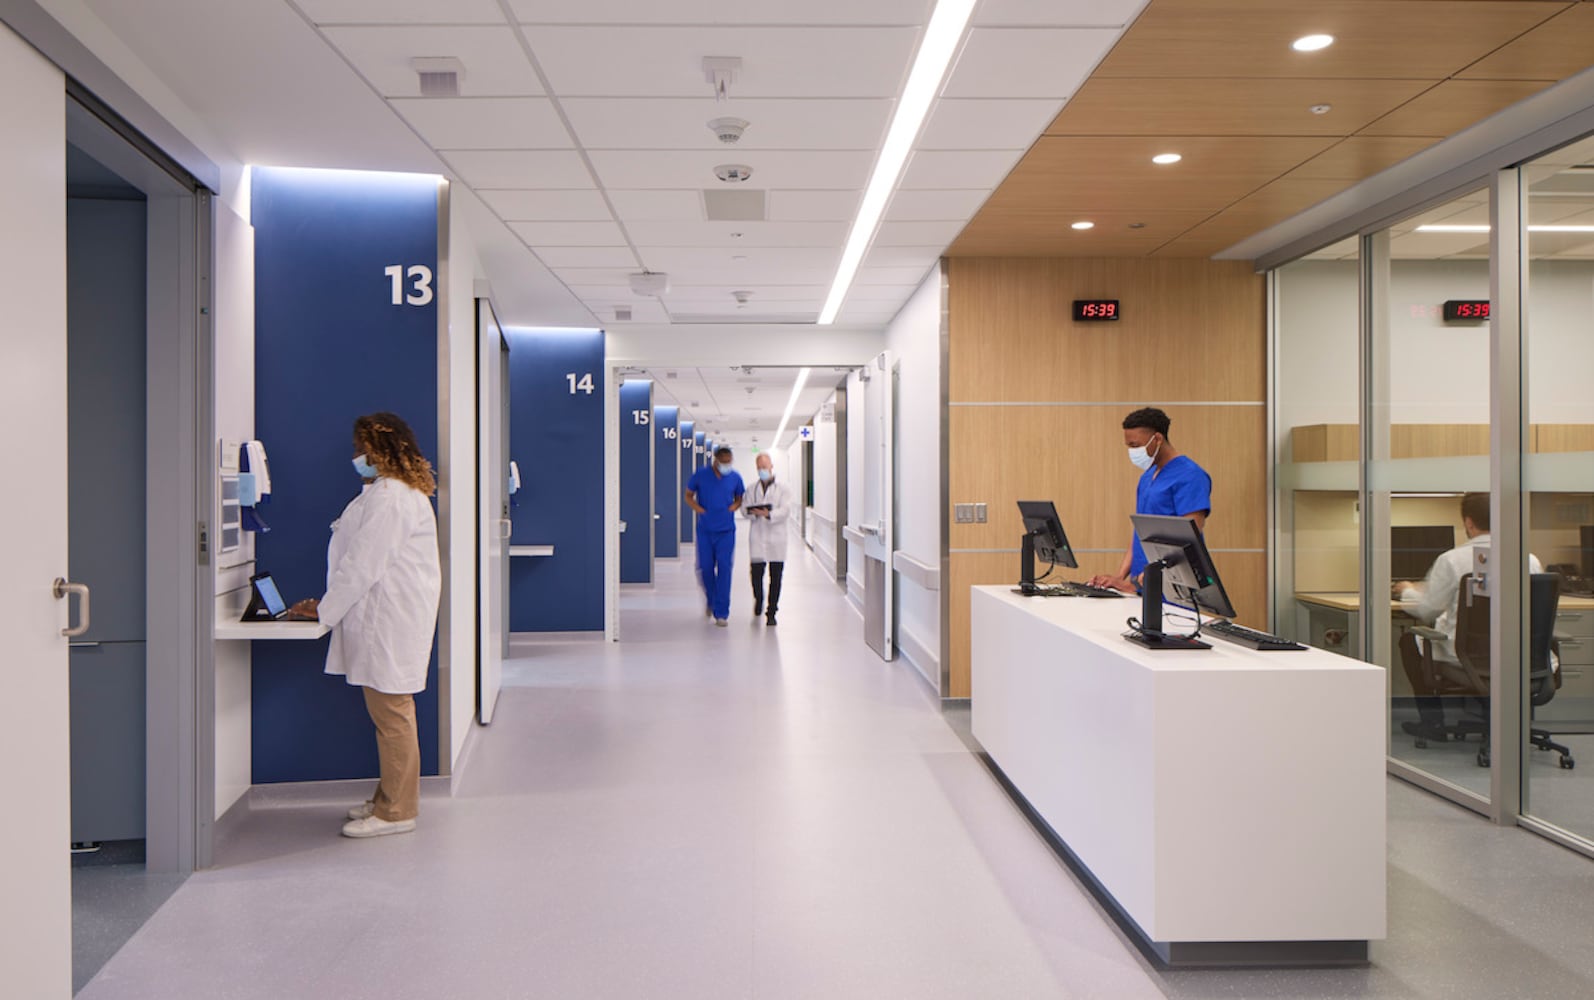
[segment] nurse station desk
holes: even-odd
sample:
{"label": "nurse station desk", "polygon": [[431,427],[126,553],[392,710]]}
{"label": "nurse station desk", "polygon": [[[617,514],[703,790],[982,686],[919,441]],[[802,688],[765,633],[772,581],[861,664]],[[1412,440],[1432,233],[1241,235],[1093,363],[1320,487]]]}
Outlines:
{"label": "nurse station desk", "polygon": [[1211,650],[1147,650],[1120,637],[1141,605],[1135,600],[1023,597],[1004,587],[976,587],[972,594],[972,722],[975,736],[1000,772],[1051,831],[1108,904],[1171,966],[1366,962],[1368,941],[1384,938],[1386,925],[1385,784],[1385,673],[1381,668],[1321,650],[1262,652],[1213,639]]}

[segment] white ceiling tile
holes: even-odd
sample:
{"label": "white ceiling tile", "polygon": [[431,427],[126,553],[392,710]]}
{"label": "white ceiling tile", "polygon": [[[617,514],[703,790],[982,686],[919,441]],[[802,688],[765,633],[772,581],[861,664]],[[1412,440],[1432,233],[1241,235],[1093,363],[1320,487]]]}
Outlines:
{"label": "white ceiling tile", "polygon": [[505,221],[601,221],[611,219],[611,214],[600,193],[595,190],[505,190],[478,189],[476,193]]}
{"label": "white ceiling tile", "polygon": [[887,221],[965,220],[972,218],[989,195],[989,191],[983,188],[959,190],[899,190],[894,194],[885,217]]}
{"label": "white ceiling tile", "polygon": [[913,267],[928,270],[944,253],[945,244],[935,246],[885,246],[875,245],[866,253],[862,267]]}
{"label": "white ceiling tile", "polygon": [[594,185],[581,157],[573,151],[493,151],[443,150],[442,156],[466,183],[477,189],[488,188],[592,189]]}
{"label": "white ceiling tile", "polygon": [[536,221],[532,222],[511,222],[509,227],[531,247],[625,247],[626,240],[619,226],[611,221]]}
{"label": "white ceiling tile", "polygon": [[609,187],[608,194],[621,220],[627,222],[704,221],[705,215],[700,190],[620,190]]}
{"label": "white ceiling tile", "polygon": [[914,153],[899,185],[903,189],[939,189],[976,188],[995,189],[1022,154],[1022,150],[1002,150],[998,151],[918,151]]}
{"label": "white ceiling tile", "polygon": [[916,148],[935,150],[1028,149],[1061,111],[1062,102],[1054,99],[944,99],[935,104]]}
{"label": "white ceiling tile", "polygon": [[446,150],[569,149],[573,144],[547,98],[408,98],[390,100],[392,105],[426,140],[433,148]]}
{"label": "white ceiling tile", "polygon": [[643,249],[643,258],[649,268],[670,273],[672,285],[676,282],[694,285],[726,283],[729,276],[736,276],[729,283],[732,288],[762,284],[778,284],[784,282],[795,284],[818,284],[830,281],[835,273],[835,264],[807,264],[795,265],[775,260],[749,262],[732,266],[724,261],[712,262],[696,262],[670,259],[656,251]]}
{"label": "white ceiling tile", "polygon": [[898,284],[911,284],[916,287],[928,271],[929,267],[860,267],[855,283],[855,287],[859,285]]}
{"label": "white ceiling tile", "polygon": [[622,267],[551,267],[552,272],[570,288],[608,286],[629,288],[629,275],[638,269],[633,264]]}
{"label": "white ceiling tile", "polygon": [[863,285],[855,283],[845,296],[845,303],[900,303],[905,301],[917,290],[918,282],[904,284]]}
{"label": "white ceiling tile", "polygon": [[875,308],[859,306],[844,305],[837,315],[837,322],[844,323],[880,323],[889,322],[900,310],[900,306]]}
{"label": "white ceiling tile", "polygon": [[671,289],[664,297],[667,302],[692,302],[713,301],[723,297],[729,298],[732,291],[740,290],[750,291],[760,301],[801,302],[816,300],[822,302],[828,291],[828,286],[823,284],[801,285],[777,285],[753,283],[742,284],[700,285],[672,285]]}
{"label": "white ceiling tile", "polygon": [[419,77],[410,64],[413,57],[455,57],[464,64],[465,71],[460,81],[460,96],[537,96],[544,92],[511,27],[405,27],[332,27],[323,29],[323,34],[383,96],[420,96]]}
{"label": "white ceiling tile", "polygon": [[[584,304],[592,311],[599,322],[605,325],[623,325],[628,322],[633,323],[668,323],[670,318],[663,304],[656,299],[638,298],[599,298],[595,299],[583,299]],[[630,320],[618,320],[615,311],[617,306],[629,308],[632,314]]]}
{"label": "white ceiling tile", "polygon": [[731,261],[733,251],[717,248],[685,247],[643,246],[638,249],[651,268],[663,271],[717,269],[713,284],[736,282],[748,264],[759,267],[777,267],[788,266],[794,269],[818,268],[828,274],[839,262],[840,248],[775,248],[754,250],[745,265]]}
{"label": "white ceiling tile", "polygon": [[635,256],[629,248],[624,246],[604,247],[576,246],[572,247],[550,246],[536,246],[533,251],[549,268],[634,268],[636,264]]}
{"label": "white ceiling tile", "polygon": [[733,253],[742,253],[752,248],[793,247],[839,247],[846,239],[848,224],[840,222],[704,222],[683,224],[676,222],[627,222],[627,230],[638,245],[694,247],[718,247]]}
{"label": "white ceiling tile", "polygon": [[1148,0],[982,0],[973,22],[978,26],[1067,27],[1124,27],[1133,21]]}
{"label": "white ceiling tile", "polygon": [[933,0],[869,0],[865,4],[852,0],[808,0],[797,6],[789,0],[745,0],[729,5],[720,0],[674,0],[668,3],[645,3],[634,0],[511,0],[512,9],[521,22],[556,24],[579,23],[696,24],[731,25],[735,24],[876,25],[921,25],[928,20]]}
{"label": "white ceiling tile", "polygon": [[[686,98],[565,98],[562,103],[583,146],[589,149],[715,149],[729,153],[751,149],[876,149],[882,141],[892,108],[890,100],[748,99],[714,103],[701,96]],[[721,117],[737,117],[749,123],[741,140],[733,145],[722,143],[706,123]]]}
{"label": "white ceiling tile", "polygon": [[900,221],[881,223],[873,241],[876,246],[920,247],[935,244],[944,247],[952,242],[965,225],[963,221]]}
{"label": "white ceiling tile", "polygon": [[713,94],[701,68],[705,56],[733,54],[744,59],[742,74],[730,93],[734,99],[765,97],[825,98],[895,97],[906,74],[918,36],[918,28],[763,28],[593,26],[585,27],[533,27],[525,29],[533,49],[555,92],[562,97],[669,97],[710,98]]}
{"label": "white ceiling tile", "polygon": [[855,216],[861,197],[861,191],[829,190],[781,190],[769,191],[767,198],[767,214],[772,221],[837,221],[850,222]]}
{"label": "white ceiling tile", "polygon": [[669,151],[631,150],[606,150],[588,154],[605,188],[626,189],[689,189],[723,185],[715,178],[714,167],[728,163],[745,164],[753,168],[752,180],[743,186],[764,188],[859,189],[865,183],[875,155],[868,151],[821,152],[817,151],[778,152],[743,150]]}
{"label": "white ceiling tile", "polygon": [[315,24],[504,24],[504,15],[496,0],[297,0],[297,5]]}
{"label": "white ceiling tile", "polygon": [[1064,29],[1001,28],[973,28],[942,95],[946,97],[1052,98],[1058,101],[1072,96],[1120,36],[1118,30],[1094,28]]}

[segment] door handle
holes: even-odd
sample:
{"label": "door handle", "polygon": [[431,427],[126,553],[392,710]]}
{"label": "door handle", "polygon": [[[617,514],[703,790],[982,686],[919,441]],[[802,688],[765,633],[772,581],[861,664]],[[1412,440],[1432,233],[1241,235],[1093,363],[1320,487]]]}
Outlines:
{"label": "door handle", "polygon": [[62,637],[74,637],[83,635],[88,631],[91,623],[90,592],[88,585],[72,583],[63,578],[57,578],[54,582],[52,591],[56,599],[66,599],[71,595],[76,595],[79,599],[79,624],[75,627],[62,628],[61,633]]}
{"label": "door handle", "polygon": [[512,537],[513,521],[507,517],[499,520],[500,539],[508,539]]}

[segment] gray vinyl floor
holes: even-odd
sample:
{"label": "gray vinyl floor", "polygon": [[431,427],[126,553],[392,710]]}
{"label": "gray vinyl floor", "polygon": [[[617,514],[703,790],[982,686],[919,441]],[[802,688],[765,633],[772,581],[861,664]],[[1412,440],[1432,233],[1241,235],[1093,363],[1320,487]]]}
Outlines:
{"label": "gray vinyl floor", "polygon": [[342,802],[259,808],[221,849],[218,868],[192,876],[79,995],[90,1000],[253,998],[916,998],[1577,997],[1594,995],[1594,863],[1523,831],[1501,829],[1399,782],[1390,781],[1390,939],[1375,946],[1372,967],[1351,970],[1164,973],[1150,967],[1044,844],[972,754],[907,664],[883,664],[860,642],[861,621],[810,558],[793,554],[778,628],[754,623],[740,579],[730,630],[707,624],[687,564],[664,564],[657,588],[625,594],[624,643],[560,642],[518,645],[495,723],[477,734],[455,796],[426,799],[416,834],[362,843],[337,837]]}

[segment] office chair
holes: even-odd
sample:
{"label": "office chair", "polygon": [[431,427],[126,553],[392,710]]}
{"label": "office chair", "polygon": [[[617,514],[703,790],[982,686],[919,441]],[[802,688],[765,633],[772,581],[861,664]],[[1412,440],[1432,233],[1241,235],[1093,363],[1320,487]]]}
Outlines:
{"label": "office chair", "polygon": [[[1433,643],[1450,638],[1443,633],[1427,627],[1412,630],[1419,637],[1425,678],[1436,695],[1476,699],[1482,709],[1471,718],[1465,718],[1446,729],[1448,734],[1462,741],[1474,733],[1483,739],[1477,757],[1478,767],[1490,766],[1490,606],[1488,597],[1471,593],[1472,574],[1466,575],[1459,581],[1454,649],[1461,668],[1433,660]],[[1559,597],[1559,580],[1555,574],[1531,574],[1530,579],[1530,649],[1529,692],[1532,709],[1550,702],[1561,682],[1559,674],[1551,667],[1551,652],[1559,652],[1553,632]],[[1558,753],[1560,766],[1568,770],[1576,766],[1568,747],[1553,741],[1550,731],[1532,727],[1530,710],[1529,742],[1540,751]],[[1414,745],[1425,748],[1427,742],[1419,737]]]}

